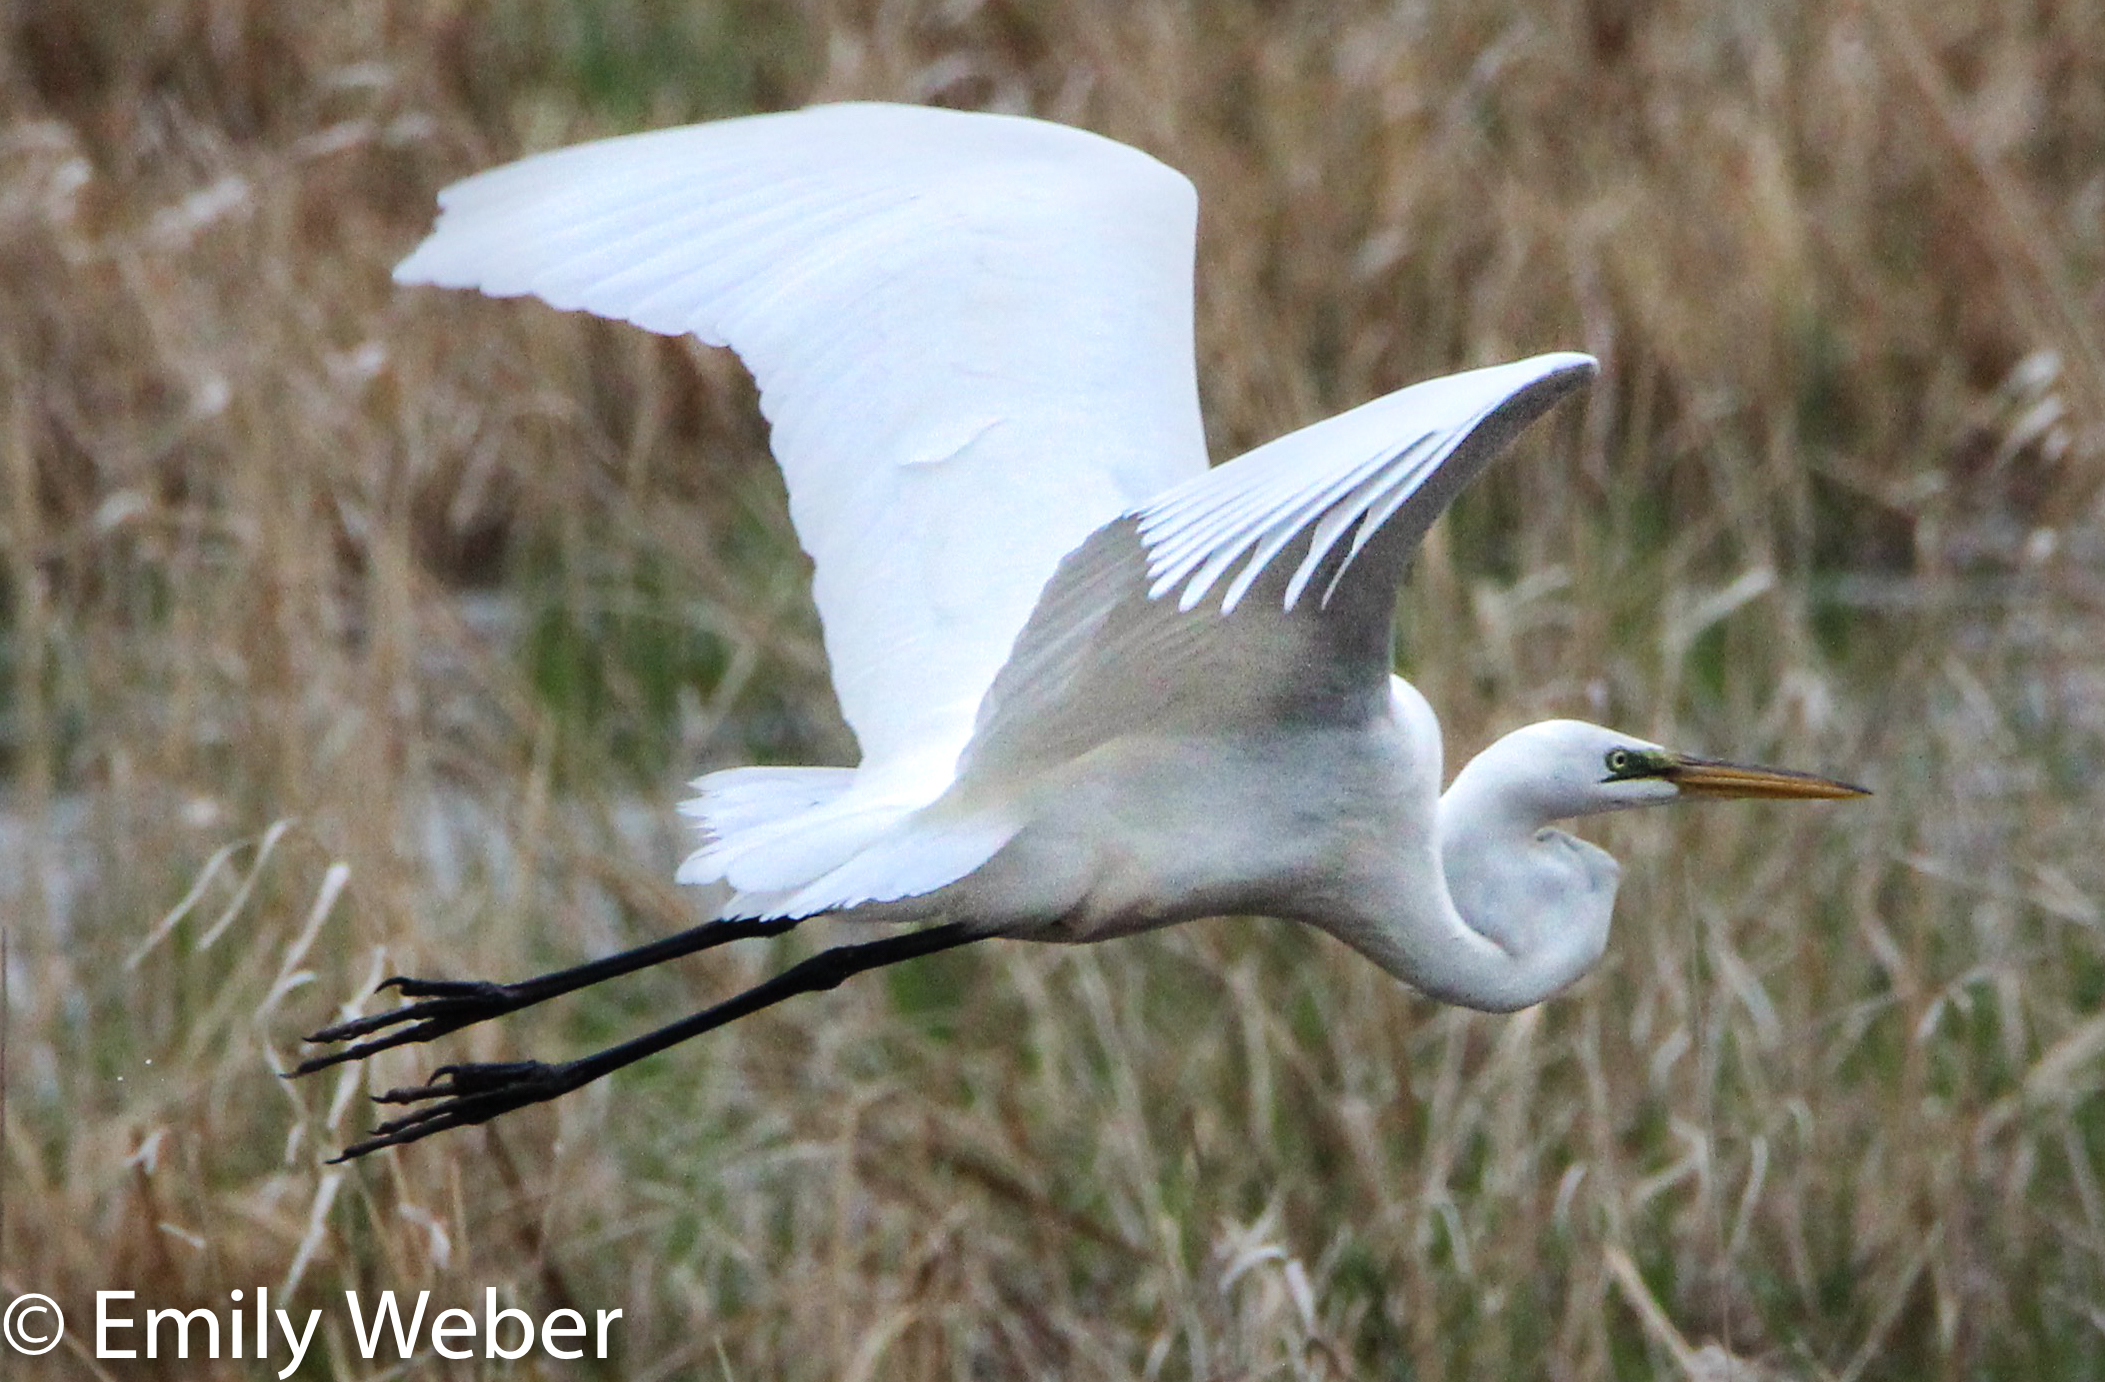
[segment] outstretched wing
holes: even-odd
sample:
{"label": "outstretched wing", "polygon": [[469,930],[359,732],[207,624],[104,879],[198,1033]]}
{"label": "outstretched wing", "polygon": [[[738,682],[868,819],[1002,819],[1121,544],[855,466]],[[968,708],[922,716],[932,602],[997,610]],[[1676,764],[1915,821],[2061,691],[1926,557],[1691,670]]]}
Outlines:
{"label": "outstretched wing", "polygon": [[1196,196],[1185,177],[1137,150],[1080,130],[1028,119],[863,103],[827,106],[606,140],[531,157],[449,186],[435,230],[395,272],[396,280],[519,295],[733,348],[757,377],[800,540],[815,562],[814,588],[837,695],[869,767],[953,759],[970,734],[974,713],[1060,559],[1115,516],[1206,470],[1192,351],[1192,281]]}
{"label": "outstretched wing", "polygon": [[1525,426],[1596,374],[1592,358],[1567,352],[1427,381],[1280,438],[1168,492],[1100,530],[1060,565],[988,695],[961,768],[961,789],[998,784],[1014,773],[1075,758],[1120,735],[1266,731],[1289,723],[1359,723],[1388,703],[1394,605],[1404,566],[1439,513]]}

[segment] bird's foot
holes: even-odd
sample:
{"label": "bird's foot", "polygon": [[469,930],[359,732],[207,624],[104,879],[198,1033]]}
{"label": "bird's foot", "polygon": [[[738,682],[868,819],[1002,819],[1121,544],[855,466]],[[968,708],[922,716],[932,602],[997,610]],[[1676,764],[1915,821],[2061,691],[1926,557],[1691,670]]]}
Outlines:
{"label": "bird's foot", "polygon": [[376,1125],[365,1139],[346,1148],[332,1163],[342,1163],[384,1148],[404,1145],[448,1129],[482,1123],[521,1107],[553,1099],[590,1081],[592,1075],[579,1070],[580,1062],[552,1065],[538,1061],[449,1064],[438,1069],[427,1084],[394,1088],[373,1097],[376,1103],[423,1106]]}
{"label": "bird's foot", "polygon": [[[305,1039],[316,1044],[356,1043],[306,1059],[290,1073],[293,1079],[400,1046],[425,1042],[530,1005],[538,999],[520,986],[483,981],[421,979],[397,975],[383,981],[375,992],[392,990],[413,1001],[387,1011],[352,1019],[321,1029]],[[381,1032],[388,1034],[372,1040],[357,1040]]]}

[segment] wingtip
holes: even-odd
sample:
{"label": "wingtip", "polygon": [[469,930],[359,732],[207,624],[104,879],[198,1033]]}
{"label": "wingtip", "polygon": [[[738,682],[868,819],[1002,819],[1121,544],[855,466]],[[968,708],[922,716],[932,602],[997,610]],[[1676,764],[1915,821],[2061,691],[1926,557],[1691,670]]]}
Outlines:
{"label": "wingtip", "polygon": [[1591,385],[1601,372],[1598,359],[1584,353],[1567,351],[1548,353],[1484,370],[1487,377],[1495,374],[1500,384],[1506,386],[1506,395],[1495,408],[1504,409],[1524,399],[1533,400],[1527,417],[1531,420],[1559,402]]}
{"label": "wingtip", "polygon": [[436,285],[440,283],[439,275],[433,272],[430,253],[431,239],[427,238],[408,255],[396,264],[391,272],[391,280],[399,286],[419,286]]}
{"label": "wingtip", "polygon": [[1483,366],[1426,381],[1389,397],[1406,395],[1419,388],[1460,387],[1478,392],[1477,397],[1497,400],[1488,405],[1493,412],[1523,398],[1532,398],[1545,407],[1590,384],[1601,372],[1596,357],[1579,352],[1559,350],[1504,363]]}
{"label": "wingtip", "polygon": [[1540,379],[1565,381],[1572,386],[1589,383],[1600,375],[1600,364],[1596,357],[1581,352],[1561,351],[1547,353],[1518,363],[1535,367]]}
{"label": "wingtip", "polygon": [[[457,221],[450,227],[443,212],[429,232],[391,271],[392,282],[404,286],[428,286],[490,290],[492,255]],[[504,297],[517,294],[492,294]]]}

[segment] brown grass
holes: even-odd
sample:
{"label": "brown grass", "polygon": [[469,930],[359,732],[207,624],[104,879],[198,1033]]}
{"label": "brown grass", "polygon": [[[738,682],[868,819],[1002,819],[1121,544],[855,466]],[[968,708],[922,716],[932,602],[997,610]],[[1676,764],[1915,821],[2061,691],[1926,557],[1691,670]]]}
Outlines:
{"label": "brown grass", "polygon": [[[133,1288],[143,1305],[216,1304],[259,1284],[326,1316],[317,1375],[367,1378],[338,1303],[344,1287],[626,1310],[617,1375],[632,1378],[2095,1378],[2105,1375],[2105,911],[2105,648],[2096,480],[2105,457],[2105,17],[2095,0],[1808,4],[912,3],[32,0],[0,30],[0,883],[9,950],[0,1286],[58,1296],[85,1341],[96,1289]],[[1850,810],[1715,809],[1613,821],[1599,833],[1629,864],[1610,960],[1572,995],[1509,1019],[1438,1008],[1315,936],[1244,920],[1074,953],[990,946],[801,1001],[542,1110],[343,1170],[319,1164],[365,1120],[360,1073],[282,1084],[298,1038],[393,969],[513,976],[681,926],[679,780],[730,761],[845,757],[797,557],[746,380],[729,358],[546,311],[390,286],[444,181],[521,152],[612,131],[854,95],[1030,110],[1136,142],[1192,174],[1203,194],[1199,352],[1218,455],[1428,374],[1557,347],[1590,349],[1607,367],[1594,399],[1520,449],[1433,536],[1405,599],[1406,667],[1446,716],[1453,760],[1524,719],[1577,712],[1678,744],[1859,774],[1881,795]],[[804,939],[683,966],[447,1042],[445,1055],[571,1054],[748,982],[809,945]],[[65,1350],[8,1375],[178,1375]],[[473,1362],[443,1376],[556,1375],[560,1365]],[[422,1071],[422,1056],[376,1061],[382,1085]]]}

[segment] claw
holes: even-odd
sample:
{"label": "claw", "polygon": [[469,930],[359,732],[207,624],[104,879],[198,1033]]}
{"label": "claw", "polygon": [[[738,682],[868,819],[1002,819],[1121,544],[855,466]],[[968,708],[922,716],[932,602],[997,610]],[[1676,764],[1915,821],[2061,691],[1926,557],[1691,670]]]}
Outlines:
{"label": "claw", "polygon": [[423,1085],[396,1087],[370,1097],[377,1103],[403,1104],[431,1098],[485,1093],[547,1076],[556,1069],[543,1062],[527,1060],[514,1062],[478,1062],[443,1065],[433,1072],[430,1082]]}
{"label": "claw", "polygon": [[434,1101],[375,1125],[367,1138],[348,1147],[330,1164],[344,1163],[385,1147],[405,1145],[446,1129],[485,1122],[515,1109],[554,1098],[590,1080],[578,1063],[555,1065],[530,1061],[451,1064],[437,1068],[427,1084],[394,1088],[373,1097],[378,1103],[413,1104]]}
{"label": "claw", "polygon": [[528,1005],[534,1000],[512,986],[486,981],[430,980],[397,975],[385,980],[376,991],[393,990],[414,1001],[392,1009],[334,1024],[309,1035],[306,1040],[317,1045],[350,1042],[395,1028],[391,1034],[306,1059],[289,1074],[296,1078],[402,1045],[426,1042]]}

